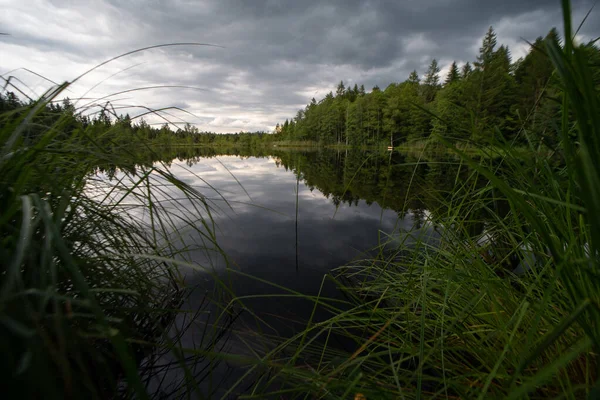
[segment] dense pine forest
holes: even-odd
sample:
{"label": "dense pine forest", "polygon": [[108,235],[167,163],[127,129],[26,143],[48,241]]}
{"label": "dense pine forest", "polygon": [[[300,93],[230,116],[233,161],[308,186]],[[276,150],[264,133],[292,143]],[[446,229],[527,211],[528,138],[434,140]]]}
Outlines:
{"label": "dense pine forest", "polygon": [[[543,37],[539,37],[531,46],[528,55],[513,62],[509,48],[503,45],[498,47],[496,34],[491,26],[484,38],[476,60],[461,66],[453,62],[446,77],[442,79],[438,60],[432,60],[423,79],[414,70],[403,83],[393,83],[383,90],[376,86],[368,94],[363,86],[346,87],[343,81],[339,83],[335,92],[330,92],[320,102],[314,99],[293,118],[284,122],[279,129],[284,140],[305,141],[309,140],[324,144],[341,144],[353,146],[397,145],[433,137],[469,141],[481,144],[499,142],[525,143],[525,136],[517,134],[526,126],[531,141],[543,141],[553,147],[558,140],[555,128],[560,120],[560,106],[558,100],[558,81],[554,76],[554,68],[547,55]],[[595,82],[600,84],[600,51],[592,43],[579,45],[588,55],[595,72]],[[546,38],[558,38],[557,30],[551,29]]]}

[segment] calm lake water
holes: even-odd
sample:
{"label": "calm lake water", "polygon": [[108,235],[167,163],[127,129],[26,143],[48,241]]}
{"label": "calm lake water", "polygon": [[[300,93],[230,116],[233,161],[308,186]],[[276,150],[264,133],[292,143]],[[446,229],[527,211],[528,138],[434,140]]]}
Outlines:
{"label": "calm lake water", "polygon": [[[205,325],[213,322],[221,310],[218,305],[206,300],[224,293],[216,278],[227,285],[235,295],[243,299],[243,307],[233,322],[219,350],[229,354],[246,355],[269,348],[269,336],[287,336],[299,331],[312,312],[313,304],[301,298],[274,296],[294,292],[343,299],[331,280],[322,285],[324,276],[333,269],[372,256],[373,250],[380,242],[399,237],[415,228],[432,232],[432,227],[423,224],[430,210],[435,210],[462,173],[458,166],[448,162],[416,163],[418,155],[321,150],[307,151],[282,150],[240,155],[233,151],[228,155],[211,150],[189,149],[170,161],[175,155],[165,156],[171,170],[175,175],[201,192],[211,201],[216,238],[221,251],[204,245],[200,232],[183,226],[175,233],[180,246],[192,248],[184,256],[199,267],[193,269],[183,268],[186,284],[193,289],[183,308],[202,311],[182,338],[184,346],[195,347],[207,341]],[[197,368],[201,389],[218,398],[243,374],[244,369],[234,362],[222,362],[215,367],[211,376],[203,376],[206,365],[199,361]],[[181,376],[180,371],[170,370],[160,389],[169,398],[169,382],[175,383]],[[317,310],[315,320],[326,319],[330,315],[324,310]],[[182,326],[191,321],[191,317],[181,317],[178,323]],[[353,344],[339,342],[338,346],[347,347]],[[170,205],[176,213],[178,204]]]}

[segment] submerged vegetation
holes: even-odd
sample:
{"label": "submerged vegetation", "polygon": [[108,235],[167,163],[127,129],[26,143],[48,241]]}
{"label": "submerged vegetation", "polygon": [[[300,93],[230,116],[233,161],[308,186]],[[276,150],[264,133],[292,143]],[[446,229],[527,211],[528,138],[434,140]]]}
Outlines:
{"label": "submerged vegetation", "polygon": [[[561,44],[556,31],[536,41],[527,57],[512,65],[507,47],[496,48],[494,32],[489,30],[474,68],[453,66],[443,86],[435,60],[422,84],[414,72],[406,82],[368,93],[357,87],[348,91],[342,84],[319,104],[314,101],[275,134],[216,135],[199,133],[191,124],[180,130],[157,128],[117,115],[107,105],[90,117],[67,101],[58,102],[68,83],[27,104],[10,92],[0,95],[0,341],[3,388],[22,397],[47,398],[180,397],[203,393],[198,384],[222,359],[245,364],[245,375],[226,389],[225,395],[245,393],[245,398],[283,397],[290,398],[594,398],[600,394],[600,170],[600,109],[598,51],[594,44],[575,45],[568,0],[563,2],[565,34]],[[218,286],[218,315],[209,321],[182,306],[190,292],[176,265],[197,267],[182,236],[191,230],[203,239],[194,249],[219,252],[210,200],[169,171],[154,150],[159,146],[173,157],[192,160],[197,155],[180,144],[236,144],[254,153],[261,144],[283,140],[282,145],[311,140],[314,144],[375,145],[420,140],[423,146],[401,162],[414,170],[390,168],[400,155],[390,152],[386,169],[384,158],[363,159],[338,152],[334,161],[319,152],[309,155],[271,149],[267,152],[311,187],[317,187],[336,204],[366,199],[401,213],[413,212],[420,220],[415,229],[395,238],[383,238],[377,256],[343,265],[324,278],[336,284],[346,297],[344,302],[293,292],[287,293],[335,314],[324,321],[310,318],[300,332],[289,337],[264,335],[271,347],[248,358],[219,352],[219,341],[244,305],[222,280]],[[414,171],[425,166],[441,191],[433,194],[419,187]],[[169,368],[180,368],[183,378],[167,390],[160,387]],[[190,326],[204,333],[190,348],[180,338]],[[426,151],[433,144],[454,154],[453,160],[438,160]],[[487,157],[476,157],[463,151],[465,142],[483,146]],[[334,336],[350,346],[333,346]],[[322,165],[338,166],[324,171]]]}

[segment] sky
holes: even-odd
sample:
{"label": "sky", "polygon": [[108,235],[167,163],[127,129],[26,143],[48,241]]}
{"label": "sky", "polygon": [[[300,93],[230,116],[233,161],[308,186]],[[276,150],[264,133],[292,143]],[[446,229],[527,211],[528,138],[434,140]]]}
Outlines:
{"label": "sky", "polygon": [[[562,28],[560,0],[339,0],[325,1],[303,0],[282,1],[272,0],[149,0],[107,0],[85,1],[63,0],[0,0],[0,63],[0,74],[32,97],[40,96],[55,83],[71,82],[85,72],[111,58],[136,49],[169,43],[195,43],[199,44],[161,47],[134,53],[101,66],[74,82],[63,94],[73,99],[83,98],[75,104],[92,113],[95,105],[110,102],[117,112],[138,116],[150,110],[166,109],[159,115],[147,114],[144,118],[151,123],[191,123],[202,131],[223,132],[273,130],[275,124],[293,116],[314,97],[319,101],[341,81],[350,86],[363,84],[368,92],[375,84],[383,89],[391,83],[404,81],[413,69],[424,75],[430,60],[436,58],[442,68],[442,79],[454,59],[460,65],[474,60],[488,27],[493,25],[500,44],[508,45],[514,60],[525,55],[530,41],[544,35],[553,27]],[[585,42],[600,35],[600,10],[594,8],[577,37]],[[573,0],[573,21],[577,26],[593,6],[594,0]]]}

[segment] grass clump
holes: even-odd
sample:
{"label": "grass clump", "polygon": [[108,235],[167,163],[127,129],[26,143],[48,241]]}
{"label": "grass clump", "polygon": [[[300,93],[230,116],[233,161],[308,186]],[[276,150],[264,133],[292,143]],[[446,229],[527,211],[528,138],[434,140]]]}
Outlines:
{"label": "grass clump", "polygon": [[[600,174],[595,160],[600,159],[600,96],[584,49],[573,45],[569,2],[563,2],[565,32],[563,46],[551,37],[546,42],[546,51],[553,63],[561,85],[562,125],[555,128],[561,144],[556,148],[530,144],[527,157],[510,146],[494,143],[495,156],[477,160],[442,138],[435,138],[459,156],[459,161],[473,172],[470,180],[457,180],[452,196],[439,200],[444,205],[428,214],[429,235],[423,235],[423,229],[405,235],[394,253],[382,252],[380,257],[334,270],[334,278],[353,306],[325,321],[309,323],[304,332],[280,342],[280,346],[262,360],[262,366],[273,374],[256,384],[256,399],[268,394],[297,398],[350,398],[361,395],[368,399],[401,398],[596,398],[600,393],[598,354],[600,347]],[[335,335],[355,344],[350,353],[328,344]],[[315,305],[332,306],[324,299],[313,299]]]}
{"label": "grass clump", "polygon": [[[181,245],[183,236],[193,230],[201,239],[196,246],[219,250],[214,239],[210,205],[198,191],[179,180],[158,163],[147,165],[128,150],[132,146],[110,147],[98,144],[116,125],[107,124],[101,132],[84,117],[78,117],[74,106],[56,107],[56,100],[70,84],[66,83],[49,91],[38,100],[23,104],[11,93],[1,94],[0,137],[0,350],[4,358],[0,365],[4,392],[20,398],[109,398],[118,396],[146,398],[156,394],[146,390],[154,369],[151,361],[177,349],[177,337],[195,316],[182,316],[174,332],[175,317],[184,313],[180,308],[189,292],[173,262],[187,260]],[[181,367],[202,357],[173,357],[170,362]],[[145,146],[142,138],[136,146]],[[207,348],[215,344],[207,339]]]}

